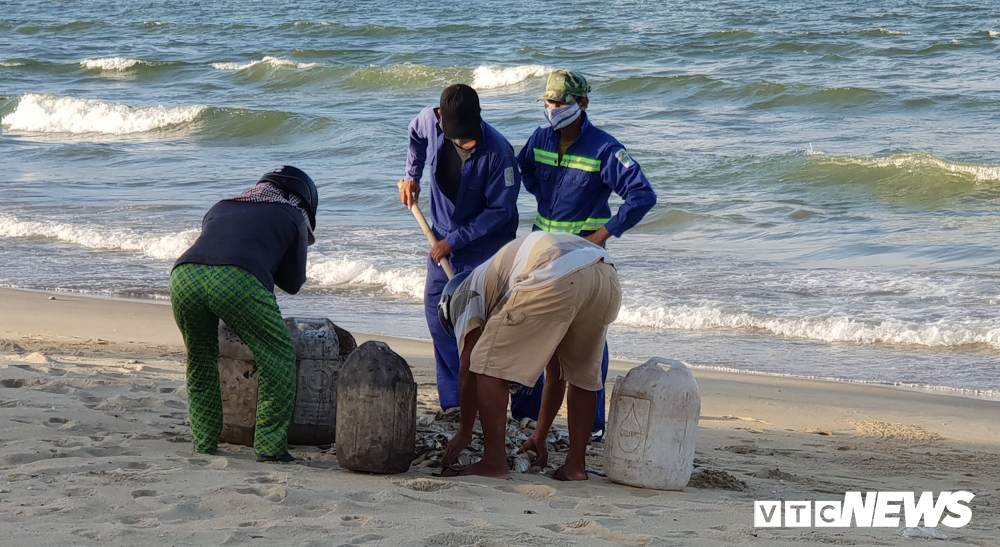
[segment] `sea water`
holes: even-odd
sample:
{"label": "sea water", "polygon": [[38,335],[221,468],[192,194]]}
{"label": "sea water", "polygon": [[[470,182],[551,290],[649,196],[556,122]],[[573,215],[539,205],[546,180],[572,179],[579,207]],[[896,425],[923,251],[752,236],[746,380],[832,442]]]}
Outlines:
{"label": "sea water", "polygon": [[[625,1],[596,3],[395,1],[262,3],[248,1],[39,2],[0,0],[0,285],[165,300],[171,263],[197,236],[202,215],[217,200],[234,196],[275,165],[294,164],[314,176],[320,187],[317,243],[310,251],[307,286],[299,296],[279,298],[285,313],[328,317],[348,329],[427,338],[422,299],[427,243],[395,191],[405,165],[408,121],[452,83],[466,82],[480,91],[484,117],[519,149],[544,118],[538,98],[551,67],[580,69],[592,84],[589,119],[625,143],[658,192],[659,203],[641,225],[609,244],[623,283],[624,307],[609,336],[612,354],[625,357],[665,356],[708,367],[880,383],[934,386],[951,392],[990,395],[1000,392],[1000,145],[1000,5],[987,2],[871,1],[671,2]],[[536,211],[531,195],[521,193],[521,234],[529,230]]]}

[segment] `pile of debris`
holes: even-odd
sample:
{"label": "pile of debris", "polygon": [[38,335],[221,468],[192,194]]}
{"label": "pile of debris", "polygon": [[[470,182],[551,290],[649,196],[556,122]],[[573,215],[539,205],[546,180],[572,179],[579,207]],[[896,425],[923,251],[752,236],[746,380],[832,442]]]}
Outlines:
{"label": "pile of debris", "polygon": [[[518,454],[520,449],[534,432],[537,424],[528,417],[518,421],[509,416],[506,434],[506,449],[509,469],[514,472],[552,474],[564,458],[569,446],[569,435],[567,431],[553,426],[547,438],[549,461],[546,468],[533,467],[532,462],[535,456],[533,452]],[[438,412],[436,416],[423,416],[417,419],[416,448],[416,458],[413,463],[413,467],[438,468],[442,467],[442,459],[448,444],[460,430],[461,419],[459,408],[455,408]],[[473,438],[469,446],[459,457],[459,465],[466,465],[481,460],[483,452],[483,442],[481,424],[477,421],[474,430]],[[588,449],[588,456],[599,456],[602,452],[602,446],[592,444]],[[555,456],[563,453],[563,457]]]}

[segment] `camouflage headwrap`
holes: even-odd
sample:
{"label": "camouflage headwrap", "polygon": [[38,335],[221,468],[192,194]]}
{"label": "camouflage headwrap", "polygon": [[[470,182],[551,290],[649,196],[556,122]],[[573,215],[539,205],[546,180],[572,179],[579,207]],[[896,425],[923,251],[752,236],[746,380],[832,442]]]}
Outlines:
{"label": "camouflage headwrap", "polygon": [[586,98],[591,88],[582,73],[577,71],[557,70],[553,70],[549,75],[545,92],[538,100],[550,100],[563,103],[575,103],[577,98]]}

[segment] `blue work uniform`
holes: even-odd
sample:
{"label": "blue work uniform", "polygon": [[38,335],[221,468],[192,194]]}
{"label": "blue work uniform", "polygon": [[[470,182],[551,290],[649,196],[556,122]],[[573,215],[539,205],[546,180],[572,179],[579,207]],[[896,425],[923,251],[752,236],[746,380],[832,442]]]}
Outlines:
{"label": "blue work uniform", "polygon": [[[560,158],[559,151],[559,135],[548,125],[537,128],[517,157],[524,186],[536,199],[538,208],[533,230],[571,233],[586,237],[603,227],[617,238],[637,224],[656,203],[656,195],[639,165],[614,137],[594,126],[585,116],[580,135]],[[605,393],[603,389],[599,394],[598,408],[593,431],[603,433],[605,426]],[[540,395],[537,400],[523,402],[522,407],[514,409],[516,415],[537,417]],[[612,216],[609,201],[612,190],[625,201]],[[605,344],[602,366],[602,382],[606,380],[609,358],[608,348]],[[531,392],[540,394],[544,381],[544,376]]]}
{"label": "blue work uniform", "polygon": [[[447,241],[453,251],[450,260],[455,273],[470,271],[493,256],[499,249],[515,238],[518,225],[517,199],[521,181],[513,148],[503,136],[486,122],[481,122],[482,135],[463,167],[460,187],[455,202],[448,197],[436,180],[440,149],[448,143],[440,126],[440,117],[436,108],[427,106],[409,125],[409,144],[405,180],[419,182],[426,163],[429,168],[431,182],[430,200],[433,231],[438,239]],[[439,322],[437,306],[448,278],[441,266],[428,256],[425,289],[425,315],[434,344],[439,398],[443,410],[459,406],[459,384],[460,360],[456,339],[445,332]]]}

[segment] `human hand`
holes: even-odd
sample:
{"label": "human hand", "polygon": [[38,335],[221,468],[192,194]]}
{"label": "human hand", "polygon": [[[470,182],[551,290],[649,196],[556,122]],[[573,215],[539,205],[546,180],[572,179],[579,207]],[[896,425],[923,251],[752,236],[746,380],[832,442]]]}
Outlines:
{"label": "human hand", "polygon": [[442,458],[442,466],[447,467],[456,464],[461,453],[464,450],[471,444],[472,434],[460,431],[449,443]]}
{"label": "human hand", "polygon": [[452,255],[452,250],[448,242],[442,239],[438,243],[434,245],[431,251],[431,258],[438,263],[446,257]]}
{"label": "human hand", "polygon": [[539,439],[537,433],[530,437],[518,451],[519,454],[531,451],[535,452],[538,455],[531,461],[532,465],[542,468],[546,467],[548,463],[548,447],[545,439]]}
{"label": "human hand", "polygon": [[420,192],[420,187],[419,183],[411,180],[401,180],[398,184],[399,193],[401,201],[407,208],[411,208],[413,204],[417,204]]}
{"label": "human hand", "polygon": [[610,232],[603,226],[592,234],[584,238],[585,239],[599,246],[604,247],[607,241],[611,236]]}

